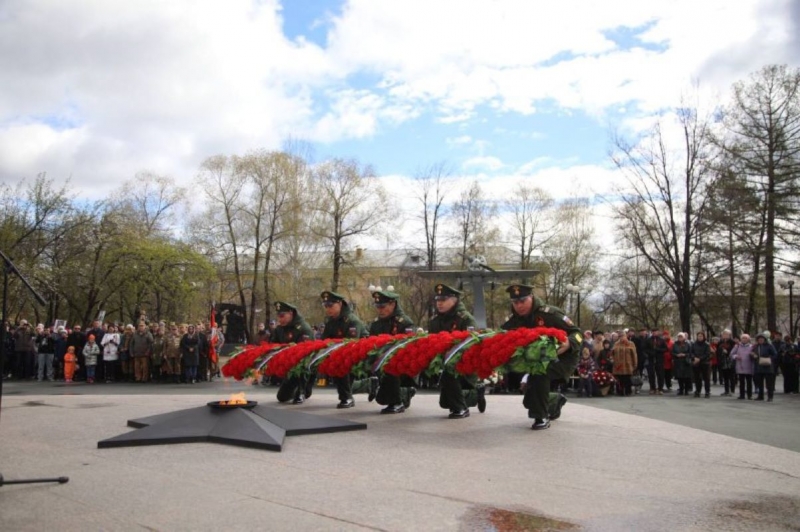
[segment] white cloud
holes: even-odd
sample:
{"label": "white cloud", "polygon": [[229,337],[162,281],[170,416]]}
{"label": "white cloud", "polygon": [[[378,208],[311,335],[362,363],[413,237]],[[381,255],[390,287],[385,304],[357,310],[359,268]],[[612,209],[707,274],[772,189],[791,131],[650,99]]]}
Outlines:
{"label": "white cloud", "polygon": [[[93,191],[145,168],[189,181],[203,158],[218,153],[240,153],[256,147],[276,148],[288,136],[322,142],[368,138],[434,110],[440,124],[453,124],[454,132],[488,108],[500,123],[505,115],[527,115],[554,105],[564,114],[579,109],[601,117],[624,106],[623,127],[642,127],[641,114],[667,108],[693,78],[710,94],[726,93],[729,84],[768,62],[799,62],[789,9],[793,0],[671,0],[596,2],[580,0],[547,3],[518,0],[425,1],[349,0],[339,16],[323,18],[329,30],[326,47],[284,36],[278,0],[194,0],[118,2],[35,0],[10,0],[0,4],[0,180],[11,181],[45,171]],[[454,163],[493,175],[512,170],[484,152],[490,141],[472,134],[456,136],[450,146],[470,146],[475,157]],[[648,27],[638,38],[663,50],[621,49],[607,32],[620,27]],[[516,170],[533,178],[549,170],[545,162]],[[569,171],[582,173],[586,167],[563,171],[550,186],[560,187]],[[550,136],[551,131],[537,131],[531,135]],[[375,81],[352,81],[362,75]]]}
{"label": "white cloud", "polygon": [[476,157],[472,157],[466,160],[462,165],[465,170],[474,169],[482,169],[490,171],[496,171],[502,169],[505,165],[499,158],[492,156],[478,156]]}
{"label": "white cloud", "polygon": [[[798,61],[791,51],[793,28],[788,12],[791,0],[704,1],[672,0],[597,2],[577,0],[545,4],[523,0],[497,2],[489,0],[428,2],[423,0],[398,1],[352,0],[335,21],[329,53],[346,70],[367,69],[381,73],[393,96],[419,102],[437,102],[444,123],[470,119],[477,105],[487,104],[503,111],[527,114],[535,112],[537,102],[550,99],[562,107],[581,109],[600,115],[607,107],[637,100],[643,110],[655,110],[674,103],[679,92],[694,78],[710,77],[710,84],[724,87],[767,62]],[[605,32],[622,27],[648,27],[640,36],[642,43],[666,47],[665,51],[641,48],[621,49]],[[560,53],[566,58],[552,65],[546,62]],[[741,52],[734,56],[727,55],[733,50]]]}

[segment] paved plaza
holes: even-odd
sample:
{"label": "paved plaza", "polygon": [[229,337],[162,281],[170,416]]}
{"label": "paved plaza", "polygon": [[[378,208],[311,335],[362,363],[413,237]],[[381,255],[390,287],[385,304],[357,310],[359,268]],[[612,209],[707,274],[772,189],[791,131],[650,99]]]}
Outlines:
{"label": "paved plaza", "polygon": [[281,407],[368,423],[367,431],[290,437],[281,453],[208,443],[98,449],[97,441],[130,431],[127,420],[201,405],[232,392],[245,391],[249,398],[272,407],[276,389],[227,382],[186,386],[5,383],[0,431],[0,472],[8,479],[69,475],[69,484],[0,486],[0,530],[610,530],[800,530],[800,456],[798,452],[800,400],[778,394],[773,404],[714,397],[707,399],[653,397],[570,399],[562,418],[547,431],[532,432],[519,395],[490,395],[488,411],[463,420],[448,420],[434,393],[420,393],[404,415],[378,415],[379,407],[358,396],[356,409],[336,410],[334,390],[318,390],[305,405]]}

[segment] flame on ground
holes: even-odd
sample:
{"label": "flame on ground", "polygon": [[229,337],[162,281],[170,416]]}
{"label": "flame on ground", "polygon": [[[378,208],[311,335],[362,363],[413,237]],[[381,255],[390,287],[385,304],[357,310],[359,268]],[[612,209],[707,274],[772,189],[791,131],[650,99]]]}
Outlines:
{"label": "flame on ground", "polygon": [[233,393],[227,401],[223,400],[218,403],[221,405],[242,405],[247,404],[247,400],[246,400],[244,391],[239,393]]}

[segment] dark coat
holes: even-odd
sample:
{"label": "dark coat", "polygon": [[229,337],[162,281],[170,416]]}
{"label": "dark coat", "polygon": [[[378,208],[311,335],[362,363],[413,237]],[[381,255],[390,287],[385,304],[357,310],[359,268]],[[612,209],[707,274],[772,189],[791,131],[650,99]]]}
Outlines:
{"label": "dark coat", "polygon": [[677,379],[689,379],[693,378],[692,365],[690,358],[691,345],[685,341],[681,343],[677,341],[673,343],[672,351],[673,369],[673,376]]}
{"label": "dark coat", "polygon": [[395,310],[392,315],[385,318],[376,318],[370,325],[369,334],[375,336],[383,334],[395,335],[405,333],[408,328],[414,329],[414,325],[411,319],[403,312],[399,302],[396,302]]}
{"label": "dark coat", "polygon": [[[705,366],[710,365],[711,359],[711,351],[710,344],[705,341],[702,342],[696,341],[691,344],[690,355],[692,361],[692,365],[698,365]],[[694,363],[698,360],[700,361],[696,364]]]}
{"label": "dark coat", "polygon": [[476,327],[476,322],[474,318],[466,309],[460,299],[457,304],[448,312],[443,314],[438,313],[429,321],[429,333],[436,333],[446,331],[462,331],[466,330],[470,327]]}
{"label": "dark coat", "polygon": [[272,343],[280,344],[297,343],[314,339],[314,333],[312,329],[299,313],[294,312],[294,318],[286,327],[278,325],[275,329],[272,335]]}
{"label": "dark coat", "polygon": [[729,369],[734,368],[735,362],[730,355],[735,345],[734,339],[721,339],[717,346],[716,354],[718,367],[722,369]]}
{"label": "dark coat", "polygon": [[180,346],[182,357],[182,364],[185,366],[199,366],[199,352],[201,345],[200,335],[196,332],[193,335],[185,334],[181,340]]}
{"label": "dark coat", "polygon": [[82,353],[83,349],[87,341],[86,336],[82,331],[74,331],[70,332],[67,338],[67,347],[75,347],[75,353],[77,354]]}
{"label": "dark coat", "polygon": [[363,323],[351,310],[347,302],[342,302],[342,310],[340,314],[337,318],[327,318],[322,335],[322,339],[359,338],[368,336],[368,331]]}
{"label": "dark coat", "polygon": [[[776,374],[779,361],[778,354],[774,346],[768,343],[760,344],[756,343],[751,354],[754,360],[753,362],[754,368],[754,374],[758,375],[771,374]],[[760,365],[759,360],[763,357],[770,357],[771,365]]]}

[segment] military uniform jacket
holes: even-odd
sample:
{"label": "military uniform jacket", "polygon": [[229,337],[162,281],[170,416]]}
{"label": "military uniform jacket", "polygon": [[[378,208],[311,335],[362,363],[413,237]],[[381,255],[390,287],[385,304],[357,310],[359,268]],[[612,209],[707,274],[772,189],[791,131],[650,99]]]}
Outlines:
{"label": "military uniform jacket", "polygon": [[306,321],[300,315],[296,315],[288,326],[277,326],[272,336],[272,343],[281,344],[296,343],[313,339],[314,335],[313,331]]}
{"label": "military uniform jacket", "polygon": [[[362,321],[352,312],[348,306],[342,305],[342,311],[338,318],[328,318],[325,323],[324,329],[322,335],[322,339],[360,338],[368,336],[368,332]],[[350,331],[354,329],[355,335]]]}
{"label": "military uniform jacket", "polygon": [[394,314],[386,318],[377,318],[371,323],[369,331],[370,335],[377,335],[384,334],[395,335],[405,333],[407,328],[413,328],[414,325],[410,318],[401,311],[398,305]]}
{"label": "military uniform jacket", "polygon": [[466,309],[461,300],[449,312],[442,314],[438,314],[429,321],[429,332],[431,333],[459,331],[463,331],[476,326],[476,322],[474,318]]}
{"label": "military uniform jacket", "polygon": [[[577,363],[577,354],[583,341],[583,337],[579,329],[565,314],[561,309],[552,306],[546,305],[538,299],[535,299],[532,311],[528,316],[520,316],[515,313],[500,327],[505,330],[512,330],[525,327],[531,328],[540,327],[544,327],[555,328],[563,330],[567,333],[568,340],[571,346],[571,353],[575,354]],[[569,354],[569,352],[561,356]]]}

